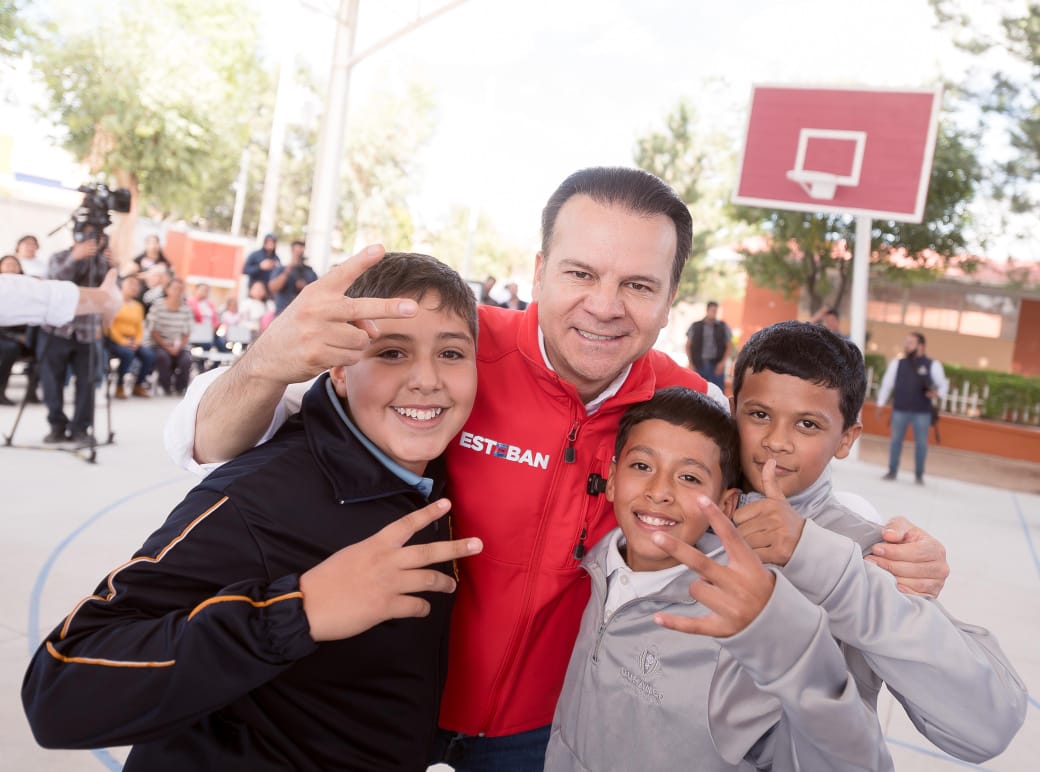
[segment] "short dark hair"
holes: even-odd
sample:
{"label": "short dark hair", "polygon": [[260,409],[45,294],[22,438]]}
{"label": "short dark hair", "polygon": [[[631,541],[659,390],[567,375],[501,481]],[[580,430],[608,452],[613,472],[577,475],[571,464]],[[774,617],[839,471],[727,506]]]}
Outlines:
{"label": "short dark hair", "polygon": [[306,248],[305,247],[305,241],[301,240],[295,240],[291,242],[291,247],[294,247],[298,246]]}
{"label": "short dark hair", "polygon": [[30,234],[20,237],[16,243],[16,249],[21,246],[22,243],[29,241],[35,243],[36,247],[39,248],[39,242],[37,238],[33,235]]}
{"label": "short dark hair", "polygon": [[477,306],[475,296],[469,286],[455,270],[431,256],[415,253],[387,253],[381,260],[363,272],[345,292],[348,297],[392,298],[405,297],[421,302],[428,292],[435,291],[441,296],[438,310],[447,310],[457,314],[466,322],[475,342],[478,336]]}
{"label": "short dark hair", "polygon": [[651,399],[633,405],[626,410],[620,421],[615,443],[615,458],[619,457],[634,426],[646,421],[657,419],[688,430],[702,433],[718,446],[723,483],[723,490],[737,486],[740,480],[739,437],[735,422],[727,411],[721,405],[705,395],[684,387],[675,386],[656,391]]}
{"label": "short dark hair", "polygon": [[925,337],[922,333],[918,332],[909,333],[918,339],[919,345],[924,346],[926,345],[926,341]]}
{"label": "short dark hair", "polygon": [[844,431],[856,423],[865,398],[866,388],[866,376],[863,355],[854,343],[822,326],[811,322],[785,321],[771,325],[753,334],[741,350],[735,362],[732,385],[733,397],[737,400],[746,372],[756,373],[766,370],[785,375],[790,375],[828,389],[838,389]]}
{"label": "short dark hair", "polygon": [[713,300],[709,300],[706,304],[706,309],[711,308],[713,307],[718,308],[719,304],[718,302]]}
{"label": "short dark hair", "polygon": [[692,218],[687,206],[670,186],[654,175],[640,169],[620,167],[593,167],[577,171],[564,180],[550,197],[542,212],[542,234],[541,251],[544,259],[548,259],[553,239],[556,220],[561,209],[568,200],[577,195],[587,195],[599,204],[622,206],[636,214],[648,216],[664,214],[673,221],[676,231],[676,249],[671,275],[671,290],[677,286],[683,269],[689,257],[692,241]]}

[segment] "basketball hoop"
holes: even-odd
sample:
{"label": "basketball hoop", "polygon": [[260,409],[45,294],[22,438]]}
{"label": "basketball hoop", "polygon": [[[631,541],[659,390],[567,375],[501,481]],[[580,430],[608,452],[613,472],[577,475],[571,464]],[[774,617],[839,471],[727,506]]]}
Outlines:
{"label": "basketball hoop", "polygon": [[[854,187],[859,185],[867,136],[865,131],[836,130],[813,128],[803,128],[799,133],[794,169],[788,171],[786,177],[800,185],[808,196],[817,200],[834,200],[838,185]],[[851,158],[846,159],[845,174],[819,169],[805,169],[807,155],[812,152],[813,146],[818,147],[826,143],[851,149]],[[851,143],[852,148],[846,147]]]}

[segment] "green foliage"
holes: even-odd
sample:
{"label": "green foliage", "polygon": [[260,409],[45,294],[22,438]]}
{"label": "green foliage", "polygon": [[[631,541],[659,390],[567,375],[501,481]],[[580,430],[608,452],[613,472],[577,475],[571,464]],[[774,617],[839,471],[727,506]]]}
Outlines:
{"label": "green foliage", "polygon": [[968,86],[959,86],[958,92],[968,104],[982,111],[982,120],[995,136],[1007,141],[1010,151],[1009,158],[991,168],[988,182],[994,197],[1008,199],[1012,211],[1027,212],[1036,208],[1038,197],[1034,182],[1040,172],[1040,2],[991,4],[985,11],[997,15],[997,24],[992,30],[980,23],[980,7],[968,0],[929,0],[940,24],[952,34],[959,48],[973,55],[976,67]]}
{"label": "green foliage", "polygon": [[[905,284],[934,279],[954,261],[969,271],[975,266],[973,261],[960,255],[966,244],[965,232],[971,221],[968,207],[981,176],[981,169],[972,149],[972,137],[947,125],[941,125],[937,141],[923,221],[919,224],[872,220],[871,247],[871,269],[874,274]],[[768,241],[764,249],[742,249],[748,274],[758,284],[782,291],[790,297],[800,289],[807,297],[810,313],[825,305],[839,306],[851,281],[851,253],[855,239],[855,218],[851,216],[784,211],[734,206],[733,213],[736,218],[759,228]]]}
{"label": "green foliage", "polygon": [[493,224],[483,215],[479,216],[473,237],[470,266],[464,265],[469,241],[470,210],[459,205],[450,212],[448,224],[431,233],[423,234],[423,248],[461,272],[465,272],[464,278],[478,280],[492,274],[501,281],[508,277],[529,277],[533,279],[534,263],[534,252],[512,244],[494,228]]}
{"label": "green foliage", "polygon": [[233,197],[230,187],[237,173],[240,151],[250,135],[251,121],[259,120],[257,95],[271,89],[257,59],[256,11],[244,0],[125,0],[117,4],[86,6],[79,16],[62,14],[60,23],[48,22],[34,51],[35,64],[49,93],[52,120],[66,129],[62,144],[96,173],[111,176],[120,184],[139,189],[141,210],[164,216],[190,216]]}
{"label": "green foliage", "polygon": [[1030,411],[1030,423],[1037,423],[1040,412],[1040,378],[987,370],[979,370],[951,365],[944,365],[945,372],[950,381],[951,392],[960,390],[966,382],[970,389],[982,395],[988,387],[988,394],[983,407],[981,417],[989,419],[1024,423],[1026,411]]}
{"label": "green foliage", "polygon": [[690,208],[694,224],[691,258],[684,270],[677,293],[677,301],[693,299],[698,293],[701,283],[709,279],[712,268],[706,264],[704,259],[708,249],[716,244],[715,234],[727,223],[723,203],[728,196],[735,164],[735,159],[729,138],[717,133],[709,133],[701,125],[696,111],[689,100],[682,99],[666,118],[664,130],[650,132],[637,139],[634,155],[635,165],[656,175],[670,184]]}

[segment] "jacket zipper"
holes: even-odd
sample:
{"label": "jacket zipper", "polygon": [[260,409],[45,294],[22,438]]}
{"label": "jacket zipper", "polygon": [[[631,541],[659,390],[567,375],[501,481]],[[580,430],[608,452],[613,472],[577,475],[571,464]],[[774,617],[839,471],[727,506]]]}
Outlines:
{"label": "jacket zipper", "polygon": [[[534,583],[531,579],[531,574],[536,572],[537,565],[531,562],[529,574],[524,587],[524,596],[522,600],[518,621],[519,629],[512,637],[508,658],[501,668],[492,688],[492,695],[495,700],[488,713],[479,736],[483,736],[498,714],[501,702],[502,686],[508,674],[512,673],[523,640],[528,634],[531,598]],[[574,446],[581,426],[581,420],[575,420],[567,436],[567,445],[564,452],[564,463],[575,463],[576,455]],[[549,528],[544,517],[536,540],[533,554],[540,564],[546,533]],[[557,474],[550,487],[546,501],[552,501],[560,478]],[[583,514],[583,525],[581,539],[575,553],[580,546],[584,554],[583,540],[587,534],[586,518],[588,514]]]}

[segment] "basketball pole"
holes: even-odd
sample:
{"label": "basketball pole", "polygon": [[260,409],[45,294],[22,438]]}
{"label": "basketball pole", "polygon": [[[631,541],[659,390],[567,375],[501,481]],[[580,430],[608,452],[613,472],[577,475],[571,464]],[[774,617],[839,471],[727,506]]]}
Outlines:
{"label": "basketball pole", "polygon": [[[855,242],[853,256],[853,278],[851,292],[850,327],[850,338],[865,354],[866,314],[868,295],[869,269],[872,223],[870,216],[856,216],[855,225]],[[855,443],[851,449],[848,457],[853,460],[859,460],[859,443]]]}

